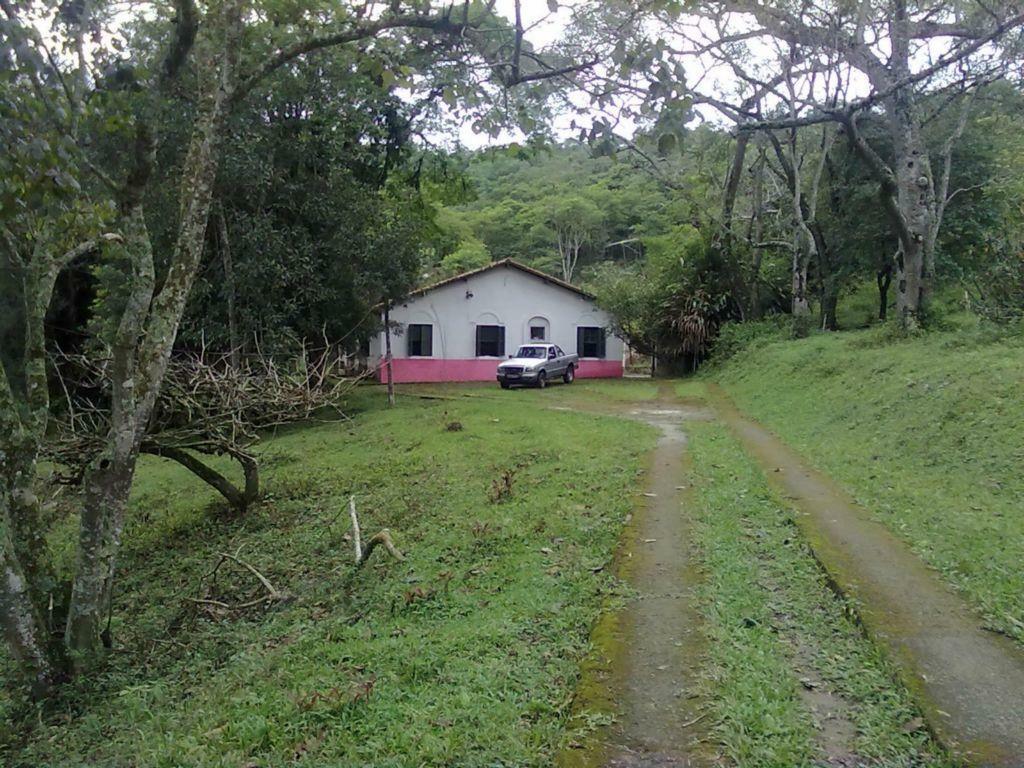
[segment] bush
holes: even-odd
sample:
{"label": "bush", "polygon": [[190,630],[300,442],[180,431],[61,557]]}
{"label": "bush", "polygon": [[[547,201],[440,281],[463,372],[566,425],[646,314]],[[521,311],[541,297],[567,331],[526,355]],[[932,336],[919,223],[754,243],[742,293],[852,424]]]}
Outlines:
{"label": "bush", "polygon": [[789,336],[793,339],[798,339],[807,338],[814,329],[815,325],[813,316],[809,312],[803,314],[791,315],[789,325]]}
{"label": "bush", "polygon": [[[926,331],[921,328],[910,330],[903,327],[897,320],[889,319],[888,321],[877,324],[863,332],[849,338],[850,347],[861,349],[867,349],[899,343],[915,339],[925,335]],[[928,332],[936,330],[935,326],[930,324]]]}
{"label": "bush", "polygon": [[721,328],[711,350],[711,362],[716,363],[726,361],[754,345],[784,340],[792,336],[792,323],[789,315],[773,315],[765,319],[756,321],[726,323]]}
{"label": "bush", "polygon": [[977,294],[971,298],[972,309],[979,315],[987,320],[997,323],[1013,323],[1024,319],[1024,251],[1000,253],[977,278],[976,283]]}

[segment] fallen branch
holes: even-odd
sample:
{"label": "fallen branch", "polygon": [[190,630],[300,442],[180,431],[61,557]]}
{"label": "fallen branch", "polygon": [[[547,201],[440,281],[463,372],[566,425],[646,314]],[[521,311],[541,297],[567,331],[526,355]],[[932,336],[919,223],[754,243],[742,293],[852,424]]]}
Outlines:
{"label": "fallen branch", "polygon": [[363,559],[362,553],[360,528],[356,510],[354,494],[349,499],[349,507],[353,530],[353,538],[355,550],[355,558],[357,563],[361,563]]}
{"label": "fallen branch", "polygon": [[268,599],[276,600],[282,597],[281,593],[274,587],[270,581],[253,566],[234,555],[226,553],[220,553],[222,558],[226,558],[247,569],[258,579],[268,592]]}
{"label": "fallen branch", "polygon": [[[304,347],[296,358],[282,362],[257,352],[236,365],[229,354],[209,356],[205,350],[178,353],[170,360],[154,413],[141,445],[142,452],[175,461],[218,491],[240,513],[260,497],[259,466],[251,449],[267,431],[283,425],[302,421],[345,418],[339,407],[347,394],[371,372],[352,377],[338,348],[329,344],[312,355]],[[102,450],[109,432],[112,388],[108,358],[57,351],[51,355],[51,366],[64,394],[65,406],[56,415],[52,437],[47,443],[47,455],[58,467],[57,480],[67,484],[80,484],[91,462]],[[241,466],[242,482],[234,481],[208,463],[207,456],[228,456]]]}
{"label": "fallen branch", "polygon": [[375,548],[379,545],[383,545],[386,550],[396,559],[400,561],[404,561],[404,556],[394,545],[388,529],[383,529],[368,540],[366,548],[357,562],[357,567],[362,566],[369,558]]}
{"label": "fallen branch", "polygon": [[[219,560],[207,576],[215,578],[221,566],[227,561],[233,562],[249,571],[262,585],[266,593],[258,597],[244,602],[230,603],[205,597],[193,598],[186,598],[187,601],[200,606],[215,608],[225,611],[241,611],[262,604],[267,604],[286,600],[288,596],[277,589],[266,576],[249,563],[243,560],[237,555],[221,552]],[[209,594],[208,588],[205,593]]]}
{"label": "fallen branch", "polygon": [[234,458],[242,467],[245,482],[243,488],[239,488],[222,474],[205,463],[185,449],[145,439],[141,446],[141,452],[172,460],[180,464],[219,492],[237,512],[244,513],[259,496],[259,482],[258,463],[252,455],[242,450],[218,446],[219,451]]}
{"label": "fallen branch", "polygon": [[361,538],[361,531],[356,510],[355,498],[353,494],[349,500],[349,508],[353,529],[353,539],[355,551],[355,564],[358,569],[370,558],[374,549],[381,545],[397,560],[404,561],[405,557],[395,546],[392,540],[388,529],[383,529],[368,540],[365,551],[362,547]]}
{"label": "fallen branch", "polygon": [[189,601],[201,605],[211,605],[228,610],[232,610],[232,606],[221,601],[203,598],[185,598]]}
{"label": "fallen branch", "polygon": [[709,713],[706,712],[684,723],[679,726],[681,728],[686,728],[694,725],[700,722],[706,718]]}

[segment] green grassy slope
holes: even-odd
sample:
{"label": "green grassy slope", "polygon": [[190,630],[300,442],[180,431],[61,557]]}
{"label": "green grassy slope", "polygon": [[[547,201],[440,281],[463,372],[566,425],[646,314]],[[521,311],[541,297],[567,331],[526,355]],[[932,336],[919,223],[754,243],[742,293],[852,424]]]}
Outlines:
{"label": "green grassy slope", "polygon": [[[705,616],[709,659],[708,696],[722,750],[737,765],[746,768],[850,764],[882,766],[952,766],[952,761],[927,737],[906,690],[897,680],[895,671],[851,619],[849,606],[832,592],[792,518],[792,511],[770,490],[762,473],[723,424],[693,422],[688,425],[693,462],[695,541],[705,580],[698,590],[700,608]],[[837,731],[835,718],[848,723]]]}
{"label": "green grassy slope", "polygon": [[707,375],[720,382],[741,407],[799,450],[807,460],[831,476],[963,592],[982,611],[989,626],[1024,642],[1024,450],[1024,338],[970,330],[931,334],[903,341],[888,341],[881,330],[819,335],[804,340],[769,343],[751,347]]}
{"label": "green grassy slope", "polygon": [[[522,399],[446,402],[402,398],[396,410],[369,409],[348,423],[296,429],[262,444],[267,498],[243,518],[230,518],[213,495],[173,464],[146,461],[133,499],[113,627],[120,648],[102,675],[73,689],[21,746],[10,744],[0,763],[11,766],[280,766],[292,764],[334,766],[523,766],[547,764],[564,733],[567,708],[591,624],[613,579],[597,567],[608,561],[635,494],[640,456],[653,442],[652,432],[641,425],[610,419],[523,408]],[[360,572],[353,568],[347,494],[356,493],[365,537],[387,526],[408,559],[400,564],[381,552]],[[233,604],[259,597],[261,589],[250,572],[227,562],[212,576],[219,552],[237,553],[290,597],[285,603],[233,612],[191,601],[200,597]],[[494,483],[510,471],[511,495],[496,502]]]}

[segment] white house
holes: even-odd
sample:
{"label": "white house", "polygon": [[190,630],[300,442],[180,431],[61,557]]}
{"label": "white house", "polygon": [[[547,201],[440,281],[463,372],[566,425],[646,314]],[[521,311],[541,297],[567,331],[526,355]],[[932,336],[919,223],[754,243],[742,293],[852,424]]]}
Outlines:
{"label": "white house", "polygon": [[[609,332],[609,316],[595,304],[594,297],[577,287],[508,258],[414,291],[400,304],[391,307],[393,375],[395,382],[494,381],[497,363],[515,351],[520,344],[538,341],[553,343],[581,357],[577,377],[622,377],[624,343]],[[370,345],[370,363],[378,364],[383,360],[385,340],[383,331]],[[380,378],[385,381],[387,371],[380,365]]]}

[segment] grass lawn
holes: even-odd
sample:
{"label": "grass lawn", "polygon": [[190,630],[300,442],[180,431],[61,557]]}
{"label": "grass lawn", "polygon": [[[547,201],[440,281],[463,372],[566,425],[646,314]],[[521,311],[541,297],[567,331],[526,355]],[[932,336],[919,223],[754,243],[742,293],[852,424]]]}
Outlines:
{"label": "grass lawn", "polygon": [[786,508],[767,486],[764,476],[723,425],[705,422],[688,425],[693,463],[695,536],[704,579],[699,591],[699,608],[705,616],[710,669],[706,692],[715,720],[714,732],[728,758],[742,768],[821,765],[946,766],[952,763],[929,738],[896,674],[852,620],[846,604],[831,591]]}
{"label": "grass lawn", "polygon": [[422,384],[396,385],[397,396],[431,395],[449,398],[456,397],[493,399],[505,403],[556,405],[563,404],[583,407],[611,402],[619,403],[654,400],[658,393],[658,382],[647,379],[578,379],[568,386],[556,380],[542,391],[534,387],[518,387],[502,391],[496,382],[482,382],[447,384]]}
{"label": "grass lawn", "polygon": [[926,335],[903,341],[887,340],[883,329],[812,336],[803,340],[770,343],[746,350],[712,373],[741,407],[802,453],[805,459],[840,482],[872,514],[887,525],[976,605],[990,627],[1024,642],[1024,402],[1024,336],[1003,335],[977,328]]}
{"label": "grass lawn", "polygon": [[[565,734],[569,704],[592,621],[615,582],[597,567],[608,561],[636,494],[641,455],[654,443],[653,430],[627,421],[526,408],[524,396],[439,401],[402,397],[394,410],[379,408],[384,393],[378,389],[359,394],[353,421],[293,429],[261,444],[267,498],[243,518],[231,517],[210,490],[173,464],[145,460],[132,501],[113,622],[118,649],[102,673],[69,689],[54,711],[46,712],[23,743],[16,732],[36,717],[8,699],[0,763],[9,766],[284,766],[527,766],[548,764]],[[379,552],[361,572],[353,569],[347,506],[348,494],[356,493],[365,537],[387,526],[408,559],[400,563]],[[284,602],[234,613],[189,601],[204,596],[227,603],[243,602],[262,594],[253,575],[229,562],[211,577],[219,552],[237,553],[290,597]],[[71,522],[52,537],[62,563],[70,555]],[[616,389],[601,385],[595,398]]]}

